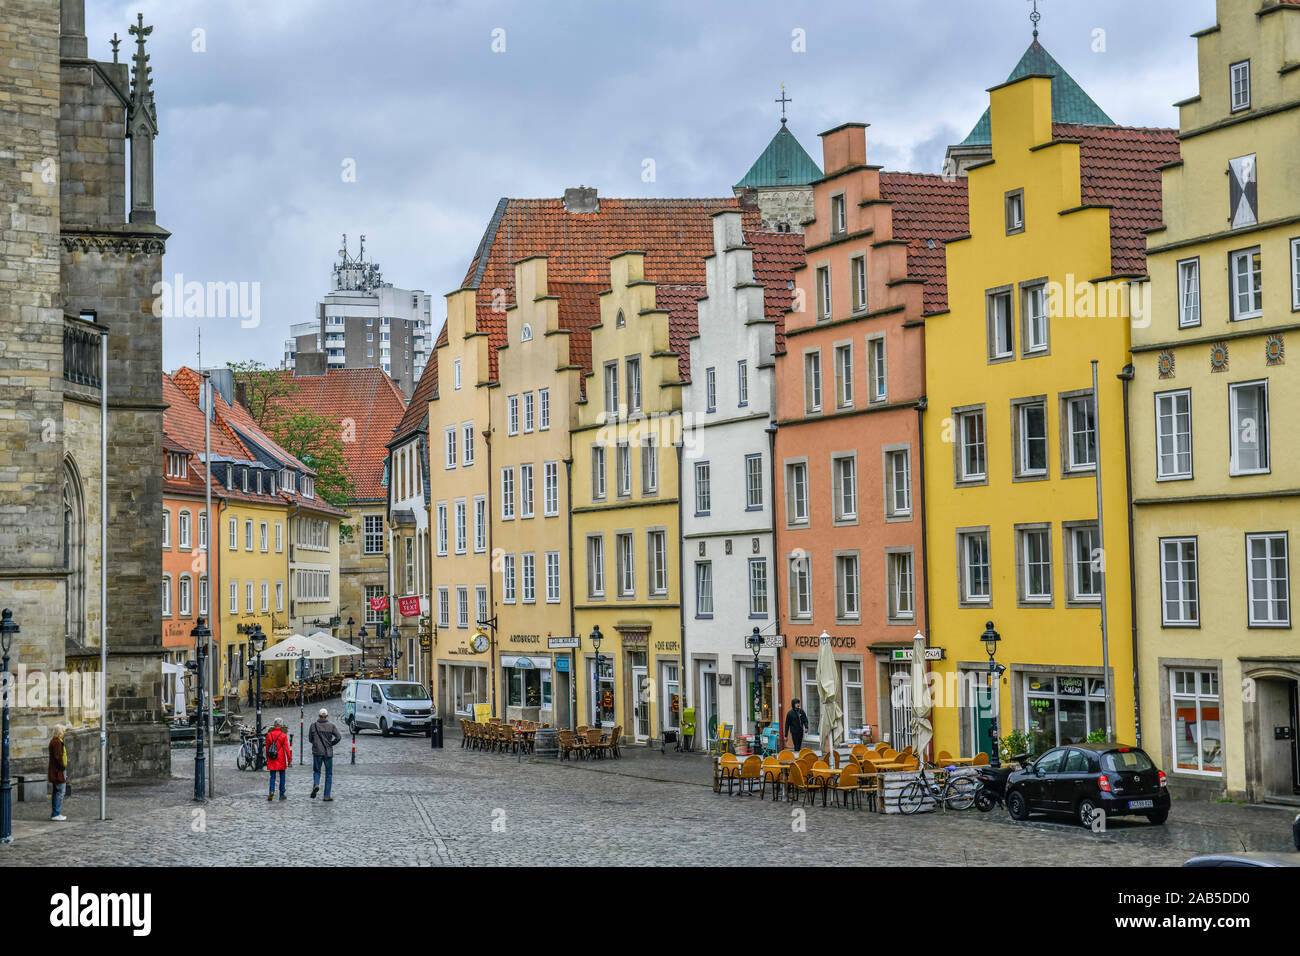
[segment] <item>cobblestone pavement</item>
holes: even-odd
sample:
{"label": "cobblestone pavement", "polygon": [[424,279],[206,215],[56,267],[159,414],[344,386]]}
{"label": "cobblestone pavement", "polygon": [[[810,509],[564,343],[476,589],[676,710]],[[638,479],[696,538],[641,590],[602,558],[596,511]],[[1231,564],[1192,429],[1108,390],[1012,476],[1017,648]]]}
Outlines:
{"label": "cobblestone pavement", "polygon": [[[233,745],[216,749],[216,797],[205,805],[192,802],[193,750],[173,751],[173,778],[161,784],[111,788],[108,822],[99,823],[96,788],[81,788],[64,804],[70,823],[50,823],[44,790],[15,805],[15,844],[0,849],[0,860],[9,865],[194,864],[366,865],[787,864],[814,859],[825,865],[1176,865],[1198,853],[1222,850],[1289,849],[1291,810],[1177,801],[1166,826],[1115,820],[1104,835],[1049,821],[1012,822],[1002,810],[895,817],[819,805],[806,809],[749,796],[714,795],[708,758],[626,747],[624,760],[561,763],[462,750],[458,736],[432,751],[425,737],[383,738],[368,731],[357,738],[357,765],[349,765],[350,738],[335,750],[335,801],[310,800],[311,756],[288,772],[288,801],[266,802],[267,776],[235,770]],[[298,730],[297,708],[266,713],[283,716]]]}

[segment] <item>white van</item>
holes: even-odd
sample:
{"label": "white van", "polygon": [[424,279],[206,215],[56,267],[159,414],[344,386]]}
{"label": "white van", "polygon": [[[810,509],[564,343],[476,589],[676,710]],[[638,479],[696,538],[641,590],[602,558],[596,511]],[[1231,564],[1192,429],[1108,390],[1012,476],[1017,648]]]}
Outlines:
{"label": "white van", "polygon": [[433,705],[427,689],[422,684],[408,681],[368,679],[353,679],[346,682],[343,693],[344,717],[350,732],[357,732],[366,728],[378,730],[383,736],[405,732],[429,733],[432,721]]}

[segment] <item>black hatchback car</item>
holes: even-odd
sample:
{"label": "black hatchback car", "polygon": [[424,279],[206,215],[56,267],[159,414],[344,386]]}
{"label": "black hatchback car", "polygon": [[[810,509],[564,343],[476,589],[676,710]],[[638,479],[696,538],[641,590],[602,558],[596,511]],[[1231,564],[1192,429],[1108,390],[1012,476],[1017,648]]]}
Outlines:
{"label": "black hatchback car", "polygon": [[1098,810],[1107,816],[1145,815],[1152,823],[1163,824],[1169,815],[1170,801],[1165,774],[1156,767],[1145,752],[1139,748],[1113,743],[1079,743],[1051,749],[1010,775],[1007,785],[1007,807],[1013,819],[1024,820],[1035,812],[1071,817],[1085,826],[1091,826]]}

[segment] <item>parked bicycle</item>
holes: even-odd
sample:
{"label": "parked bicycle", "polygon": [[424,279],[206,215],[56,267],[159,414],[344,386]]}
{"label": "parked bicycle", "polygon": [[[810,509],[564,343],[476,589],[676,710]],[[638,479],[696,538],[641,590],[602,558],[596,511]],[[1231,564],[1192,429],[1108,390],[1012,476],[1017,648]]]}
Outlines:
{"label": "parked bicycle", "polygon": [[263,770],[265,763],[263,738],[245,724],[238,727],[241,742],[236,761],[239,770]]}
{"label": "parked bicycle", "polygon": [[942,786],[927,777],[924,766],[921,767],[919,779],[913,781],[904,786],[899,797],[899,809],[904,814],[913,814],[923,807],[928,799],[946,809],[963,810],[969,809],[974,803],[977,790],[977,784],[972,776],[948,773]]}

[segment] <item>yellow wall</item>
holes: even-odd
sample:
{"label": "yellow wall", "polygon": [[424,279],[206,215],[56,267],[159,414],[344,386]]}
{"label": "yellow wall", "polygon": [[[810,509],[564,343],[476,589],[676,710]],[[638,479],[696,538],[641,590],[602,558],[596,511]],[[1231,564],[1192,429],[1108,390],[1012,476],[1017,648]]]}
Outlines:
{"label": "yellow wall", "polygon": [[[593,374],[587,379],[587,397],[572,435],[576,631],[582,638],[577,712],[582,723],[591,723],[593,687],[590,662],[594,659],[589,633],[598,625],[603,636],[600,654],[613,662],[615,705],[613,723],[622,725],[625,738],[636,738],[633,711],[636,696],[645,696],[649,738],[659,737],[661,720],[658,687],[662,661],[680,660],[678,482],[676,448],[681,429],[681,390],[677,358],[669,346],[669,313],[656,307],[655,285],[644,281],[644,254],[626,253],[611,259],[611,288],[600,296],[600,324],[592,329]],[[647,534],[652,528],[666,531],[666,589],[663,594],[650,594]],[[621,532],[632,534],[636,593],[628,597],[618,597],[616,535]],[[588,594],[587,534],[604,534],[604,597]],[[617,420],[606,420],[603,363],[618,360],[621,411]],[[658,492],[646,495],[642,482],[642,441],[653,435],[658,465]],[[641,361],[642,412],[628,412],[626,358],[637,355]],[[606,448],[606,493],[603,500],[592,500],[592,446]],[[617,443],[627,441],[631,457],[631,494],[621,498],[617,492]],[[645,654],[648,684],[634,688],[629,662],[631,654]]]}
{"label": "yellow wall", "polygon": [[[507,343],[498,352],[498,376],[501,386],[491,390],[492,419],[497,425],[492,458],[499,498],[494,513],[494,548],[514,559],[517,588],[514,601],[505,600],[503,582],[499,582],[498,645],[500,654],[552,660],[547,682],[552,687],[550,704],[510,706],[509,674],[501,666],[497,675],[504,716],[539,720],[569,727],[570,695],[568,674],[557,680],[556,658],[569,656],[569,651],[550,652],[548,638],[570,635],[572,603],[569,578],[568,485],[565,462],[569,457],[569,430],[576,422],[582,370],[570,360],[569,331],[559,328],[557,296],[548,293],[546,257],[532,257],[515,266],[516,303],[507,310]],[[515,478],[515,517],[503,521],[499,501],[500,473],[505,467],[513,470]],[[524,553],[535,555],[535,600],[524,601],[521,567]],[[559,568],[559,598],[553,601],[547,592],[546,553],[555,553]],[[546,514],[545,479],[547,462],[553,464],[556,473],[555,514]],[[532,517],[524,515],[524,466],[532,468]],[[546,389],[549,397],[549,425],[542,429],[539,390]],[[509,408],[512,395],[518,405],[517,431],[509,435]],[[533,422],[530,430],[525,416],[525,394],[533,397]]]}
{"label": "yellow wall", "polygon": [[[1290,240],[1300,238],[1300,160],[1295,109],[1274,113],[1276,107],[1300,102],[1300,70],[1282,74],[1279,67],[1300,58],[1300,8],[1284,8],[1256,17],[1257,4],[1220,1],[1218,27],[1198,37],[1200,93],[1181,107],[1182,163],[1164,172],[1163,216],[1166,228],[1149,236],[1151,322],[1133,330],[1132,456],[1143,744],[1171,775],[1171,788],[1258,799],[1272,791],[1290,792],[1290,781],[1271,781],[1273,773],[1290,774],[1290,754],[1272,738],[1273,719],[1258,704],[1263,681],[1300,678],[1293,628],[1253,627],[1249,624],[1246,533],[1287,531],[1291,549],[1300,530],[1300,446],[1290,439],[1289,411],[1300,406],[1300,382],[1288,372],[1293,356],[1271,365],[1264,352],[1269,336],[1293,337],[1300,326],[1290,278]],[[1220,753],[1200,773],[1180,767],[1174,753],[1175,728],[1169,673],[1173,668],[1216,673],[1219,685]],[[1266,379],[1272,423],[1269,474],[1230,475],[1229,384]],[[1162,616],[1160,538],[1196,537],[1199,626],[1165,626]],[[1192,478],[1157,481],[1155,393],[1183,389],[1191,392]],[[1261,253],[1263,316],[1234,323],[1230,314],[1228,253],[1258,245]],[[1229,229],[1228,160],[1252,153],[1257,157],[1260,226]],[[1200,325],[1179,328],[1177,263],[1195,257],[1200,259]],[[1251,60],[1251,109],[1233,115],[1229,108],[1229,65],[1247,58]],[[1227,369],[1211,371],[1211,350],[1217,342],[1227,346]],[[1162,378],[1158,362],[1173,360]]]}
{"label": "yellow wall", "polygon": [[[990,618],[1003,638],[997,660],[1009,667],[1000,688],[1000,734],[1026,727],[1025,693],[1033,674],[1101,677],[1102,649],[1098,603],[1071,605],[1067,599],[1065,522],[1097,520],[1094,473],[1062,477],[1062,393],[1091,389],[1091,359],[1099,359],[1100,445],[1105,501],[1106,586],[1117,737],[1132,740],[1133,696],[1129,618],[1122,397],[1116,375],[1127,362],[1128,314],[1092,318],[1067,314],[1066,296],[1049,307],[1049,354],[1024,357],[1020,284],[1041,279],[1091,288],[1098,300],[1125,299],[1121,283],[1092,281],[1111,274],[1108,210],[1076,210],[1080,203],[1079,147],[1071,143],[1032,150],[1051,141],[1050,80],[1031,77],[992,91],[993,162],[969,173],[970,238],[950,243],[947,250],[949,313],[927,318],[927,398],[925,449],[931,644],[946,649],[946,658],[933,666],[950,689],[959,670],[984,677],[988,660],[979,638]],[[1045,523],[1051,528],[1052,600],[1048,606],[1023,606],[1018,599],[1016,524]],[[1043,395],[1047,420],[1047,479],[1013,480],[1012,400]],[[954,408],[984,404],[987,442],[987,483],[955,488]],[[991,599],[984,605],[959,606],[957,529],[986,527],[989,535]],[[987,362],[986,291],[1014,283],[1015,358],[1004,362]],[[975,737],[954,693],[941,695],[934,714],[935,748],[971,754]],[[1007,236],[1004,217],[1004,194],[1024,188],[1026,231]]]}
{"label": "yellow wall", "polygon": [[[489,679],[497,656],[494,651],[474,653],[470,645],[477,623],[476,586],[488,589],[487,618],[499,612],[500,588],[490,565],[491,539],[483,552],[474,550],[473,499],[486,494],[489,514],[494,521],[500,507],[499,488],[495,481],[492,447],[499,439],[489,412],[489,335],[477,330],[475,291],[461,289],[448,296],[447,343],[434,351],[439,373],[437,397],[429,403],[431,613],[437,629],[434,652],[438,667],[437,690],[440,713],[453,720],[456,711],[450,666],[463,665],[483,669],[477,702],[495,703],[494,715],[501,716],[501,687]],[[454,504],[463,497],[467,510],[467,546],[465,555],[455,554]],[[447,504],[448,543],[445,555],[438,552],[438,502]],[[466,467],[463,456],[463,425],[471,422],[475,433],[474,464]],[[446,468],[446,428],[456,427],[457,445],[456,467]],[[457,588],[467,588],[468,618],[465,627],[458,623]],[[449,602],[448,627],[439,626],[439,593],[445,587]],[[460,388],[456,387],[454,368],[460,360]]]}
{"label": "yellow wall", "polygon": [[[289,536],[287,507],[231,499],[220,510],[212,543],[221,581],[212,598],[219,613],[219,691],[231,687],[246,699],[248,681],[242,680],[232,686],[228,674],[229,646],[235,645],[245,665],[243,672],[246,678],[251,672],[248,666],[247,634],[237,631],[259,623],[270,644],[275,642],[274,630],[287,622],[290,593],[287,577]],[[254,602],[252,614],[247,611],[245,584],[254,581]],[[230,608],[230,585],[237,582],[237,611],[232,614]],[[272,669],[262,685],[282,683],[284,677]],[[252,520],[252,551],[246,547],[245,522]],[[268,611],[262,612],[261,586],[264,581],[268,587]],[[236,521],[236,548],[231,549],[229,525],[232,518]],[[267,523],[267,550],[261,550],[260,524]],[[276,583],[283,587],[283,606],[276,608]],[[276,524],[282,527],[281,550],[276,549]]]}

